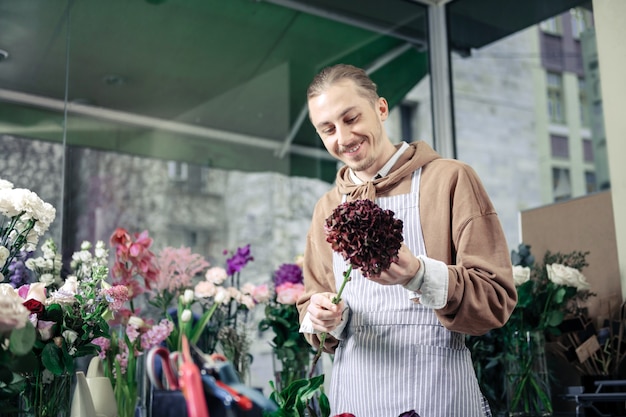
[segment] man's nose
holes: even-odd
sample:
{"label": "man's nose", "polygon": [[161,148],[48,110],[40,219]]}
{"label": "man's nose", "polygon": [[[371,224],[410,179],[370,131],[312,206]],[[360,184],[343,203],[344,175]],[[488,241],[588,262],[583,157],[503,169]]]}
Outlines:
{"label": "man's nose", "polygon": [[341,126],[337,128],[337,141],[339,145],[342,145],[349,144],[352,136],[351,133],[349,126]]}

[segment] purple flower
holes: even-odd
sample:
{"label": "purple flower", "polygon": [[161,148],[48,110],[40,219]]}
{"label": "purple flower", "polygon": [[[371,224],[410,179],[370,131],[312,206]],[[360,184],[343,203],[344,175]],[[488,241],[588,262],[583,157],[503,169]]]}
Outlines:
{"label": "purple flower", "polygon": [[285,283],[291,283],[296,284],[303,283],[303,278],[302,269],[298,265],[294,264],[282,264],[274,274],[274,282],[275,288]]}
{"label": "purple flower", "polygon": [[33,256],[33,252],[20,251],[18,255],[13,259],[11,263],[8,267],[8,274],[7,274],[11,284],[14,288],[18,288],[23,285],[31,282],[30,273],[25,266],[25,261]]}
{"label": "purple flower", "polygon": [[333,251],[340,253],[353,267],[359,268],[365,277],[378,275],[389,268],[391,263],[398,260],[398,253],[403,240],[402,232],[403,224],[402,220],[394,218],[394,213],[390,210],[384,210],[375,203],[369,200],[357,200],[340,204],[325,221],[326,240],[331,244]]}
{"label": "purple flower", "polygon": [[250,243],[244,247],[238,248],[235,254],[231,258],[227,259],[227,273],[229,276],[233,275],[238,272],[240,272],[247,263],[254,260],[250,253]]}

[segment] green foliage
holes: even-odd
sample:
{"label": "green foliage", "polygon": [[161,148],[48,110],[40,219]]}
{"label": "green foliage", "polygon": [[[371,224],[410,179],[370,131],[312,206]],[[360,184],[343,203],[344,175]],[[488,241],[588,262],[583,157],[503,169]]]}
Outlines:
{"label": "green foliage", "polygon": [[[281,391],[277,390],[271,380],[270,383],[273,391],[269,398],[276,403],[279,408],[275,411],[270,412],[268,411],[264,412],[264,417],[328,417],[330,414],[330,408],[327,396],[323,393],[324,374],[307,379],[299,379],[294,381]],[[315,404],[316,403],[320,413],[318,416]]]}
{"label": "green foliage", "polygon": [[530,279],[517,286],[518,302],[508,322],[501,328],[494,329],[481,336],[466,336],[466,343],[471,353],[474,366],[481,389],[490,404],[493,414],[506,412],[506,387],[505,380],[507,360],[514,360],[510,348],[513,344],[513,339],[515,331],[538,330],[542,331],[547,335],[560,335],[559,326],[566,317],[583,315],[584,301],[595,294],[586,290],[580,290],[575,287],[556,284],[549,278],[546,265],[559,264],[579,271],[588,266],[586,258],[589,252],[574,251],[566,254],[547,251],[541,264],[536,264],[529,245],[521,243],[516,251],[511,252],[512,265],[530,268]]}
{"label": "green foliage", "polygon": [[307,368],[310,363],[310,359],[314,351],[303,335],[299,330],[299,315],[296,306],[292,304],[282,304],[274,301],[269,303],[265,308],[265,318],[260,321],[258,326],[259,330],[263,332],[271,329],[274,334],[271,344],[272,348],[277,360],[281,362],[282,368],[278,377],[277,385],[280,388],[288,386],[291,382],[306,375]]}

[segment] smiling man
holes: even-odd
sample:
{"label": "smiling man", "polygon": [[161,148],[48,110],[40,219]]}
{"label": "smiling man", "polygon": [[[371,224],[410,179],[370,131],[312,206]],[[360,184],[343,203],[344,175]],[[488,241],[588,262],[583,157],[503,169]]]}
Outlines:
{"label": "smiling man", "polygon": [[[424,142],[393,144],[385,132],[384,123],[390,113],[387,101],[378,95],[376,86],[364,71],[353,66],[340,64],[323,70],[314,78],[307,92],[310,119],[329,153],[345,164],[337,173],[336,186],[319,200],[315,208],[304,256],[305,293],[298,302],[302,331],[313,346],[320,345],[319,333],[328,332],[324,348],[335,355],[330,385],[331,414],[351,413],[359,417],[394,417],[412,409],[423,417],[479,417],[492,415],[478,386],[464,334],[478,335],[505,324],[517,301],[508,247],[493,205],[473,169],[460,161],[442,158]],[[325,240],[324,221],[341,202],[368,198],[403,221],[403,242],[397,261],[379,275],[365,277],[357,269],[343,291],[341,304],[335,305],[331,301],[343,279],[346,262]]]}

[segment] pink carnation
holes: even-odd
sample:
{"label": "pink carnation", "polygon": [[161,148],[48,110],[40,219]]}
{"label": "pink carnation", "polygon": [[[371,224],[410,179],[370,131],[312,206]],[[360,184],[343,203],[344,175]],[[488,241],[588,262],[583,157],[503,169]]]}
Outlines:
{"label": "pink carnation", "polygon": [[269,301],[271,294],[270,289],[268,284],[262,284],[260,285],[255,287],[251,294],[254,299],[257,303],[263,303]]}

